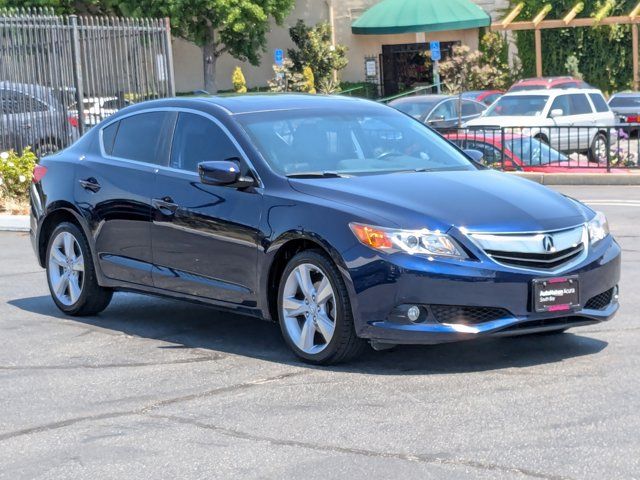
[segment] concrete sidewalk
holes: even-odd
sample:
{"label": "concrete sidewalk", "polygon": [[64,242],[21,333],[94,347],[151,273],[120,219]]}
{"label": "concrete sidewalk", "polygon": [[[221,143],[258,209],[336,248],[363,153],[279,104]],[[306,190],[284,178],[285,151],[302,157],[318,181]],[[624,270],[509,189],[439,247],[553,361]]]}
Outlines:
{"label": "concrete sidewalk", "polygon": [[632,185],[640,185],[640,171],[636,173],[634,171],[627,173],[548,173],[522,172],[507,172],[545,185],[609,185],[613,186]]}
{"label": "concrete sidewalk", "polygon": [[30,227],[29,215],[12,215],[0,214],[0,231],[29,231]]}

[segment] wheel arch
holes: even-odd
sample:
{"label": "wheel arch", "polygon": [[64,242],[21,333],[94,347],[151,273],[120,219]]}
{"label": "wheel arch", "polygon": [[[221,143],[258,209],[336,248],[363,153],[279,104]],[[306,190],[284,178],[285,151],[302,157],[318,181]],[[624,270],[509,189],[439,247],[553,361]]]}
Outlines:
{"label": "wheel arch", "polygon": [[50,236],[56,226],[63,222],[69,222],[74,224],[79,227],[84,234],[92,250],[93,256],[93,249],[92,238],[83,217],[70,202],[59,202],[49,207],[48,212],[42,220],[38,229],[37,250],[39,264],[44,268],[46,264],[46,252]]}
{"label": "wheel arch", "polygon": [[280,278],[287,264],[297,253],[307,250],[319,250],[329,257],[340,271],[347,288],[353,308],[353,289],[346,265],[337,250],[327,241],[316,235],[300,232],[287,232],[273,242],[267,252],[270,259],[261,286],[264,293],[263,304],[263,314],[266,319],[276,321],[278,317],[277,308],[277,297]]}

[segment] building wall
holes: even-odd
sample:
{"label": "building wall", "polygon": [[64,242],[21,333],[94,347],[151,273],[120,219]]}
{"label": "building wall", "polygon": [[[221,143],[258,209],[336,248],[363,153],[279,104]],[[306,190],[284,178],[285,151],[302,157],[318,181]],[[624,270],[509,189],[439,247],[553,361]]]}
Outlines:
{"label": "building wall", "polygon": [[[417,34],[385,35],[370,36],[366,35],[352,35],[351,30],[351,23],[368,8],[379,0],[332,0],[336,42],[348,46],[349,65],[341,72],[341,78],[346,81],[361,81],[364,76],[364,60],[366,56],[378,56],[381,52],[381,45],[437,41],[459,41],[473,48],[478,46],[478,29]],[[216,83],[218,89],[226,90],[231,89],[231,73],[236,66],[241,66],[249,87],[265,86],[268,80],[273,77],[273,53],[276,48],[288,49],[293,46],[287,30],[300,18],[310,25],[329,20],[330,13],[329,4],[326,0],[298,0],[295,7],[282,26],[273,25],[267,39],[267,51],[263,54],[261,65],[255,66],[239,61],[227,54],[223,55],[217,62]],[[203,70],[201,49],[192,43],[176,38],[173,42],[174,64],[177,92],[187,92],[203,88]],[[501,10],[507,8],[509,0],[474,0],[495,18],[501,17]]]}

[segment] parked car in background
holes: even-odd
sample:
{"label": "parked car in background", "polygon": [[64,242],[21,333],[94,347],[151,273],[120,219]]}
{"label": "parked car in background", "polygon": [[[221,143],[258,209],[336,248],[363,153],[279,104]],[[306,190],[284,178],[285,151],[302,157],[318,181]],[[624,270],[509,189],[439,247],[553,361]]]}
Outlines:
{"label": "parked car in background", "polygon": [[[638,92],[624,92],[614,94],[609,100],[609,106],[616,116],[619,122],[633,124],[640,124],[640,93]],[[628,131],[630,133],[638,134],[640,127],[640,125],[636,127],[630,127]]]}
{"label": "parked car in background", "polygon": [[[586,173],[603,173],[607,171],[606,166],[590,166],[576,159],[572,159],[537,139],[529,136],[515,134],[487,133],[468,131],[462,131],[444,136],[463,150],[476,150],[482,152],[483,156],[481,163],[493,168],[502,169],[506,171],[518,171],[552,173],[565,173],[569,172]],[[629,169],[610,169],[615,173],[629,173]]]}
{"label": "parked car in background", "polygon": [[418,95],[416,96],[410,96],[394,100],[388,103],[388,105],[410,115],[433,128],[443,131],[447,131],[447,129],[456,128],[461,124],[478,117],[487,109],[486,105],[476,101],[451,95]]}
{"label": "parked car in background", "polygon": [[529,90],[552,89],[587,88],[586,89],[594,88],[582,80],[568,76],[558,76],[556,77],[540,77],[523,79],[515,83],[507,92],[512,92]]}
{"label": "parked car in background", "polygon": [[[116,97],[92,97],[84,99],[83,104],[84,122],[85,126],[90,128],[126,106],[131,105],[130,101]],[[70,113],[77,118],[78,112],[77,103],[70,106]]]}
{"label": "parked car in background", "polygon": [[78,137],[78,130],[74,118],[69,115],[63,99],[61,93],[40,85],[5,82],[0,82],[0,150],[14,149],[20,151],[29,145],[38,157],[54,152],[68,145]]}
{"label": "parked car in background", "polygon": [[462,98],[473,100],[484,104],[488,106],[495,102],[499,98],[506,92],[499,90],[478,90],[476,91],[470,91],[462,93]]}
{"label": "parked car in background", "polygon": [[433,344],[500,336],[553,332],[606,321],[617,313],[621,249],[609,232],[606,216],[537,183],[482,167],[435,132],[398,111],[375,102],[334,96],[274,95],[243,95],[235,97],[181,98],[144,102],[122,110],[92,129],[70,148],[38,164],[31,192],[31,240],[39,263],[45,269],[52,300],[67,315],[95,315],[107,307],[115,290],[136,291],[211,304],[223,309],[279,322],[284,340],[299,357],[316,365],[346,361],[361,352],[367,340],[378,350],[397,344]]}
{"label": "parked car in background", "polygon": [[600,91],[595,89],[558,89],[554,90],[543,90],[523,91],[507,93],[486,110],[481,117],[467,122],[465,128],[504,129],[506,133],[530,136],[550,145],[561,152],[577,152],[587,154],[590,161],[597,161],[604,158],[610,141],[610,130],[616,123],[615,118]]}

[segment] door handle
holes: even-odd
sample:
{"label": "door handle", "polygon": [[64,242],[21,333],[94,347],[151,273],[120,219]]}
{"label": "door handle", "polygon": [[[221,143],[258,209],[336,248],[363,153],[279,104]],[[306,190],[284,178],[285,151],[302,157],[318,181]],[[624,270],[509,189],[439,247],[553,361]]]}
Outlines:
{"label": "door handle", "polygon": [[100,184],[99,183],[95,178],[91,177],[88,178],[84,180],[79,180],[81,187],[94,193],[98,192],[101,188]]}
{"label": "door handle", "polygon": [[165,215],[171,216],[175,214],[175,213],[180,206],[174,202],[172,198],[167,196],[160,199],[156,198],[152,199],[152,203],[153,207],[159,210]]}
{"label": "door handle", "polygon": [[23,123],[21,126],[24,128],[28,129],[32,128],[32,127],[31,123]]}

